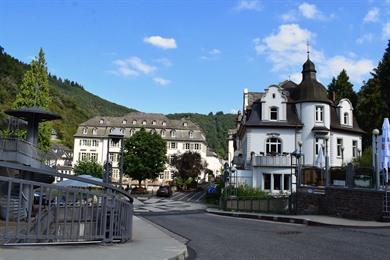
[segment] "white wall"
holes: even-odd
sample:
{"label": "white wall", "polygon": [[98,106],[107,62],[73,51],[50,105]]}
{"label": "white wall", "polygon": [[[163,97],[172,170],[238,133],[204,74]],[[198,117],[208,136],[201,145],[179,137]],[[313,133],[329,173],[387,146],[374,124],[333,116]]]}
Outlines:
{"label": "white wall", "polygon": [[[362,141],[360,136],[358,135],[353,135],[355,134],[332,132],[329,140],[330,144],[330,165],[331,167],[336,166],[341,166],[343,161],[345,165],[353,160],[353,152],[352,141],[354,140],[358,141],[358,149],[360,150],[360,154],[361,154],[362,148]],[[340,138],[343,140],[344,152],[344,161],[341,156],[337,156],[337,139]]]}
{"label": "white wall", "polygon": [[277,107],[278,109],[278,121],[285,121],[286,119],[286,103],[287,99],[280,88],[276,85],[272,85],[267,89],[265,90],[265,94],[262,98],[261,100],[262,104],[262,119],[266,121],[270,120],[270,111],[271,107]]}

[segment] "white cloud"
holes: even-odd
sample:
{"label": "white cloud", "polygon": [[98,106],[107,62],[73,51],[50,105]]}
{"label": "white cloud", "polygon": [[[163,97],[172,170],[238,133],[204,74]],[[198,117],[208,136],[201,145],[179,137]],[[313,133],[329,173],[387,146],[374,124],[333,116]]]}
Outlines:
{"label": "white cloud", "polygon": [[389,39],[390,37],[390,22],[388,22],[383,26],[382,31],[382,38],[385,39]]}
{"label": "white cloud", "polygon": [[356,43],[361,44],[362,44],[366,42],[372,42],[373,38],[373,34],[372,33],[369,33],[365,34],[360,37],[356,40]]}
{"label": "white cloud", "polygon": [[375,8],[370,9],[366,15],[363,20],[364,23],[374,22],[378,21],[380,12],[378,8],[377,7],[373,7]]}
{"label": "white cloud", "polygon": [[157,47],[164,49],[173,49],[177,48],[176,41],[174,38],[164,38],[160,36],[151,36],[149,37],[145,37],[144,40],[145,43],[148,43]]}
{"label": "white cloud", "polygon": [[[315,42],[315,33],[303,28],[296,24],[284,24],[279,27],[277,32],[263,38],[264,39],[257,38],[253,40],[255,52],[259,55],[264,55],[272,65],[272,71],[277,72],[285,79],[290,75],[291,80],[300,82],[300,73],[295,73],[291,74],[292,71],[300,71],[302,65],[307,58],[307,42],[311,42],[310,51],[310,58],[317,65],[318,79],[329,79],[334,76],[337,76],[342,69],[346,69],[352,81],[360,83],[364,76],[368,75],[374,66],[372,61],[367,59],[360,59],[354,56],[346,57],[340,55],[332,57],[328,57],[320,50],[313,47]],[[389,34],[390,32],[390,24],[389,26]]]}
{"label": "white cloud", "polygon": [[165,58],[158,58],[160,59],[155,59],[154,61],[161,64],[166,67],[171,67],[173,65],[171,61],[169,59]]}
{"label": "white cloud", "polygon": [[171,81],[160,77],[156,77],[152,79],[154,80],[153,81],[162,86],[165,86],[171,83]]}
{"label": "white cloud", "polygon": [[199,59],[204,60],[213,60],[217,59],[217,57],[221,54],[221,50],[220,50],[216,48],[212,49],[208,51],[204,50],[203,48],[202,51],[208,53],[199,57],[201,58]]}
{"label": "white cloud", "polygon": [[221,53],[222,52],[218,49],[215,48],[210,51],[209,52],[210,55],[217,55]]}
{"label": "white cloud", "polygon": [[299,6],[298,8],[300,12],[305,18],[312,19],[318,18],[319,14],[320,16],[321,14],[317,8],[314,4],[310,4],[305,2],[300,5]]}
{"label": "white cloud", "polygon": [[246,10],[252,10],[259,11],[263,8],[262,7],[259,1],[255,0],[241,0],[234,9],[239,11]]}
{"label": "white cloud", "polygon": [[155,71],[157,68],[153,66],[149,65],[145,63],[139,58],[134,56],[128,59],[120,59],[113,61],[113,64],[117,66],[116,70],[110,72],[112,73],[126,77],[137,76],[140,74],[149,74]]}
{"label": "white cloud", "polygon": [[297,12],[295,10],[291,10],[286,13],[282,14],[280,18],[285,22],[294,22],[298,20],[297,16],[298,16]]}

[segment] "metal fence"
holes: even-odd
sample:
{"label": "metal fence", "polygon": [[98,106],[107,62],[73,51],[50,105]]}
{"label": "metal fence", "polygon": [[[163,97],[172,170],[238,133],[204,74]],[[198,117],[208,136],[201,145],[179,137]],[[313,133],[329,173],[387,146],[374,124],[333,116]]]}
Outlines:
{"label": "metal fence", "polygon": [[22,179],[0,176],[0,245],[75,243],[108,242],[124,242],[132,239],[132,225],[133,209],[132,198],[125,192],[110,185],[78,177],[58,173],[57,177],[73,179],[90,184],[88,188],[82,188],[62,187],[55,184],[50,184]]}
{"label": "metal fence", "polygon": [[225,198],[223,206],[225,210],[231,210],[247,212],[257,212],[272,213],[287,214],[292,212],[292,204],[291,197],[271,197],[267,198],[245,197],[233,197],[231,198]]}

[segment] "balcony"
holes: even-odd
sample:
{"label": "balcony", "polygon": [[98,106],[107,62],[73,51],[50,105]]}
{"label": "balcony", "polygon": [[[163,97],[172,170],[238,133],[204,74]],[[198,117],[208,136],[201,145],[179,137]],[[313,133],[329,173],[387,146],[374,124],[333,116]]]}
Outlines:
{"label": "balcony", "polygon": [[292,166],[291,161],[291,155],[277,155],[273,156],[269,155],[254,155],[252,159],[252,166],[257,167],[290,167]]}
{"label": "balcony", "polygon": [[0,161],[3,161],[17,163],[29,166],[36,168],[40,168],[44,164],[45,158],[45,154],[40,150],[32,144],[26,141],[21,139],[7,138],[0,138]]}

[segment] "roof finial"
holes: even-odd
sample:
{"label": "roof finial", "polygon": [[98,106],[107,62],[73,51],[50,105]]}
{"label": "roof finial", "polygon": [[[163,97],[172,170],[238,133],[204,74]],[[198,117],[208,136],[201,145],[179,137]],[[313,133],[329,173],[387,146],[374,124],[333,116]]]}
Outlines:
{"label": "roof finial", "polygon": [[309,59],[310,49],[310,45],[308,40],[307,42],[307,59]]}

